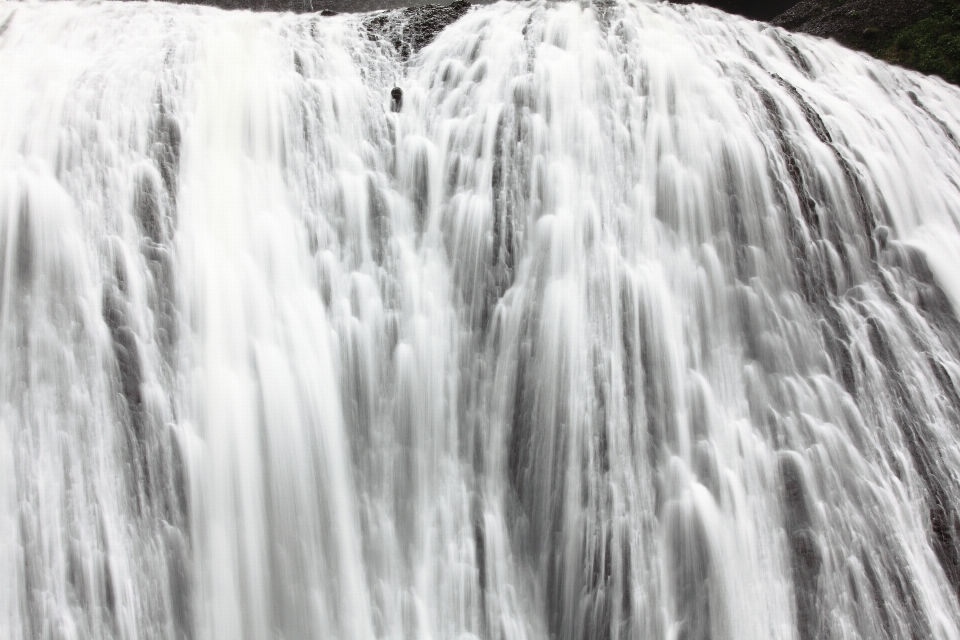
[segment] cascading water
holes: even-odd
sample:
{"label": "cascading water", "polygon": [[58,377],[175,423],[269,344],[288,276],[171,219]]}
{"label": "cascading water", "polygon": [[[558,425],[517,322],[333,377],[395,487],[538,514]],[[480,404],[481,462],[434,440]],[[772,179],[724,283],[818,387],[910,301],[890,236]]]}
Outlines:
{"label": "cascading water", "polygon": [[[64,639],[685,639],[960,638],[960,226],[960,90],[825,43],[701,8],[621,1],[607,4],[503,3],[474,9],[405,62],[358,17],[270,15],[140,3],[0,3],[0,592],[0,637]],[[390,113],[390,88],[404,87],[403,111]]]}

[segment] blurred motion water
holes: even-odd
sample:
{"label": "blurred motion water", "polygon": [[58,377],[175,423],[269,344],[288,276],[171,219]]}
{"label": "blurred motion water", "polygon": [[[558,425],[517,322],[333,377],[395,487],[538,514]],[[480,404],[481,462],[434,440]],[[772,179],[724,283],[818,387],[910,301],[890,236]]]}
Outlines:
{"label": "blurred motion water", "polygon": [[[156,3],[0,3],[0,586],[0,637],[39,639],[672,639],[960,639],[960,90],[819,41],[701,8],[621,0],[596,5],[534,1],[476,7],[405,63],[356,16],[253,14]],[[404,90],[400,113],[389,110],[394,85]]]}

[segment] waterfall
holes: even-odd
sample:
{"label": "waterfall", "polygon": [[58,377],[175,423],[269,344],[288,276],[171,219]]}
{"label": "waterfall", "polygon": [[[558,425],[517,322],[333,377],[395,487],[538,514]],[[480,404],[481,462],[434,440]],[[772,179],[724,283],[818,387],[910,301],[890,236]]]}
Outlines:
{"label": "waterfall", "polygon": [[[262,14],[136,2],[0,2],[0,638],[47,640],[401,640],[795,640],[960,638],[960,89],[824,42],[704,8],[621,0],[587,3],[532,0],[475,7],[406,59],[361,16]],[[404,90],[402,111],[390,111],[393,86]]]}

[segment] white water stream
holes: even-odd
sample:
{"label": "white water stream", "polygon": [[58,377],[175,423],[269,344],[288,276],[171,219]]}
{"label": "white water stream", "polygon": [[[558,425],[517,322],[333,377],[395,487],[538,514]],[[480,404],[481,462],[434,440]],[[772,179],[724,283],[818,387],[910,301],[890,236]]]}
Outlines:
{"label": "white water stream", "polygon": [[[0,3],[0,638],[225,640],[390,639],[724,640],[960,639],[960,90],[822,42],[704,9],[621,0],[600,6],[536,1],[476,7],[405,63],[365,28],[362,16],[258,15],[161,3]],[[403,111],[389,112],[393,84],[404,89]]]}

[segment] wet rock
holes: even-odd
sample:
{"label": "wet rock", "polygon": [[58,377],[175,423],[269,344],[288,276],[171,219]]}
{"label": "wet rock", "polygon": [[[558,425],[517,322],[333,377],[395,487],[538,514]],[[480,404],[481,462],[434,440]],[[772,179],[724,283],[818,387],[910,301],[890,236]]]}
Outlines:
{"label": "wet rock", "polygon": [[178,4],[194,4],[219,7],[223,9],[232,10],[271,11],[280,12],[309,13],[320,11],[323,7],[321,2],[310,0],[188,0],[184,1],[174,0]]}
{"label": "wet rock", "polygon": [[470,3],[465,0],[458,0],[449,5],[430,5],[387,11],[373,15],[363,21],[369,37],[374,40],[385,40],[393,46],[403,61],[407,59],[434,40],[438,33],[449,25],[458,20],[470,10]]}
{"label": "wet rock", "polygon": [[957,23],[951,4],[935,0],[849,0],[845,2],[834,0],[804,0],[772,20],[772,24],[792,30],[832,39],[848,47],[864,51],[878,58],[926,73],[939,75],[952,83],[960,82],[960,58],[952,43],[957,34]]}
{"label": "wet rock", "polygon": [[824,637],[817,605],[819,575],[823,560],[817,534],[815,530],[811,505],[810,489],[803,469],[804,463],[797,453],[785,452],[780,455],[778,466],[781,484],[781,496],[784,520],[790,551],[798,634],[801,640],[811,640]]}
{"label": "wet rock", "polygon": [[925,0],[853,0],[841,3],[830,0],[803,0],[773,19],[772,24],[826,38],[833,38],[850,47],[863,48],[866,33],[869,29],[872,35],[865,39],[876,39],[922,19],[930,10],[930,4]]}
{"label": "wet rock", "polygon": [[192,597],[193,586],[191,578],[189,545],[182,531],[165,524],[163,528],[163,537],[167,561],[168,597],[171,605],[176,633],[177,640],[188,640],[194,637],[193,629],[194,627]]}
{"label": "wet rock", "polygon": [[402,110],[403,100],[402,101],[403,91],[398,87],[394,87],[391,91],[391,112],[399,112]]}
{"label": "wet rock", "polygon": [[[761,20],[769,20],[785,11],[795,4],[797,0],[698,0],[696,4],[705,4],[729,13],[739,14],[752,19]],[[692,0],[679,0],[677,4],[686,4],[693,3]]]}
{"label": "wet rock", "polygon": [[166,109],[161,101],[160,110],[151,133],[153,140],[151,153],[159,169],[165,189],[171,200],[175,200],[178,189],[178,182],[180,158],[181,132],[178,120],[166,113]]}
{"label": "wet rock", "polygon": [[148,172],[141,172],[135,179],[133,210],[143,236],[155,243],[160,244],[166,240],[166,231],[159,190],[153,175]]}

